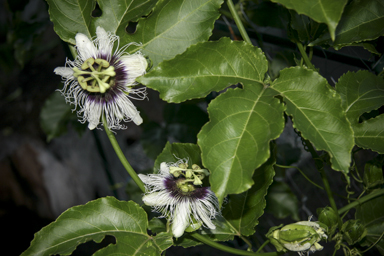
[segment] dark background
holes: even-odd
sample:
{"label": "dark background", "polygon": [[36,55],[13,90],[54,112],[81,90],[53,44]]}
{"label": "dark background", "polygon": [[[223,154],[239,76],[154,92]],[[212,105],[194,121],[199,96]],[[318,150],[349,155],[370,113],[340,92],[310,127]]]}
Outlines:
{"label": "dark background", "polygon": [[[67,130],[63,135],[48,142],[40,124],[40,112],[46,101],[58,89],[62,88],[61,78],[53,73],[55,67],[64,66],[68,51],[67,47],[54,32],[53,25],[49,19],[46,2],[42,0],[0,0],[0,77],[0,223],[2,233],[1,244],[4,251],[11,250],[8,256],[19,255],[28,247],[33,238],[34,233],[57,218],[67,208],[104,196],[111,195],[123,200],[130,199],[125,190],[136,193],[130,184],[128,175],[119,162],[103,132],[99,130],[90,131],[84,126],[71,122],[67,126]],[[201,126],[207,121],[206,113],[194,112],[192,104],[204,107],[215,94],[210,95],[207,100],[176,106],[162,102],[155,91],[148,89],[148,100],[135,102],[145,120],[144,125],[138,127],[129,122],[127,130],[119,131],[117,137],[127,158],[135,170],[142,172],[151,171],[154,157],[160,151],[166,140],[186,142],[195,142],[195,137],[171,136],[171,132],[196,132],[200,129],[188,126],[190,120],[177,119],[179,109],[191,109],[190,119]],[[361,48],[355,47],[347,47],[338,52],[315,48],[314,64],[332,86],[345,71],[356,71],[362,69],[372,70],[372,66],[379,58]],[[297,171],[292,169],[285,172],[278,170],[277,179],[289,185],[298,206],[298,218],[303,219],[316,213],[316,208],[328,205],[325,192],[319,192],[308,184]],[[258,31],[264,43],[262,48],[270,59],[277,60],[280,52],[289,53],[283,56],[293,56],[290,60],[286,60],[281,66],[294,65],[293,58],[300,56],[295,46],[281,29],[267,25]],[[302,169],[315,170],[308,154],[303,150],[300,139],[289,125],[276,143],[287,151],[280,151],[280,163],[285,164],[297,163]],[[267,210],[266,214],[260,218],[260,225],[256,227],[257,232],[251,239],[255,245],[262,243],[269,227],[294,221],[289,215],[278,218]],[[167,255],[230,255],[207,246],[202,246],[186,249],[176,246],[167,251]],[[212,40],[225,36],[240,38],[232,22],[222,18],[217,21]],[[101,244],[89,243],[80,246],[72,255],[90,255],[99,247],[114,241],[113,237],[108,237]],[[340,194],[344,194],[344,185],[340,173],[328,172],[332,175],[331,186]],[[374,153],[367,151],[359,155],[361,162],[374,158]],[[239,238],[227,244],[245,250],[246,246]],[[307,173],[314,180],[321,183],[318,173]],[[328,255],[331,251],[317,252],[317,255]],[[270,246],[266,246],[266,250],[275,250]],[[250,28],[249,33],[251,37],[254,31]],[[132,198],[139,202],[141,197]],[[258,40],[253,40],[256,46]],[[235,32],[231,33],[230,26]]]}

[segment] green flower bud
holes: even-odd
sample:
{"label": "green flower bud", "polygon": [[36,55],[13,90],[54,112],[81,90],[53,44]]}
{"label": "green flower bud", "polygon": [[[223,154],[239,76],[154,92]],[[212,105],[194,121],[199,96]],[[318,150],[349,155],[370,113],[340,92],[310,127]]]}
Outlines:
{"label": "green flower bud", "polygon": [[328,207],[316,209],[318,210],[317,211],[319,222],[320,222],[326,225],[328,229],[328,232],[327,232],[329,236],[332,236],[336,230],[336,229],[338,225],[338,215],[331,207],[327,206]]}
{"label": "green flower bud", "polygon": [[367,231],[365,227],[361,224],[359,220],[349,220],[344,223],[342,227],[343,239],[350,245],[352,245],[360,241],[367,235]]}
{"label": "green flower bud", "polygon": [[327,239],[327,235],[325,233],[325,228],[321,227],[321,225],[315,222],[306,221],[303,221],[287,225],[279,229],[272,229],[268,232],[267,236],[272,244],[276,247],[277,251],[294,251],[298,252],[309,251],[315,252],[314,251],[322,250],[323,248],[318,242],[323,239]]}

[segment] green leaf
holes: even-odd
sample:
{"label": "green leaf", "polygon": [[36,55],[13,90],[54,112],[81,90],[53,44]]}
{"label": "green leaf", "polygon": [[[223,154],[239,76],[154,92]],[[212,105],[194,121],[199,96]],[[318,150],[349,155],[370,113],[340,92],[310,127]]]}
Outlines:
{"label": "green leaf", "polygon": [[152,13],[148,18],[139,20],[137,27],[137,31],[132,35],[121,37],[123,45],[130,42],[142,43],[140,46],[130,48],[130,53],[140,50],[152,60],[153,66],[157,66],[161,62],[173,58],[174,56],[183,52],[191,45],[208,40],[211,35],[213,27],[215,21],[220,15],[218,11],[224,0],[160,0],[155,7]]}
{"label": "green leaf", "polygon": [[163,161],[168,163],[172,162],[176,162],[181,159],[187,159],[188,161],[188,165],[191,166],[194,164],[201,166],[200,148],[195,144],[187,143],[170,143],[168,141],[165,147],[162,152],[157,158],[154,165],[154,171],[156,172],[160,169],[160,165]]}
{"label": "green leaf", "polygon": [[371,163],[366,163],[364,169],[364,174],[363,179],[365,188],[370,189],[378,186],[384,184],[384,181],[382,167]]}
{"label": "green leaf", "polygon": [[301,42],[306,45],[310,42],[314,40],[324,33],[326,29],[326,25],[322,23],[318,23],[306,16],[297,14],[295,11],[289,11],[290,15],[291,15],[290,20],[290,25],[288,28],[288,34],[291,41],[296,42]]}
{"label": "green leaf", "polygon": [[274,174],[275,174],[273,167],[275,161],[274,157],[270,157],[270,159],[255,171],[253,178],[254,184],[250,190],[238,195],[230,195],[229,198],[228,204],[226,204],[223,210],[223,215],[237,233],[237,235],[249,236],[255,232],[254,228],[258,223],[258,218],[264,213],[264,209],[266,205],[265,195],[267,194],[268,186],[272,183]]}
{"label": "green leaf", "polygon": [[[369,246],[377,241],[384,231],[384,213],[383,209],[384,201],[384,197],[381,196],[359,205],[356,208],[356,219],[359,219],[361,224],[365,226],[367,230],[367,234],[366,239],[362,240],[361,245],[365,246]],[[384,238],[380,238],[382,239],[375,245],[381,254],[384,255]]]}
{"label": "green leaf", "polygon": [[68,0],[64,1],[60,0],[46,0],[49,5],[49,12],[51,21],[54,23],[54,29],[55,31],[63,41],[67,42],[74,45],[75,43],[75,36],[78,32],[82,33],[91,38],[95,31],[90,31],[90,27],[92,16],[91,16],[93,9],[94,11],[96,0]]}
{"label": "green leaf", "polygon": [[280,77],[273,82],[272,88],[281,94],[287,107],[286,113],[293,117],[294,127],[299,130],[304,138],[309,140],[313,143],[317,150],[324,150],[328,152],[330,156],[333,169],[347,173],[350,165],[350,153],[354,145],[353,136],[353,132],[342,108],[340,98],[336,92],[330,87],[325,79],[316,72],[298,67],[286,69],[280,72]]}
{"label": "green leaf", "polygon": [[284,126],[284,119],[283,115],[284,107],[278,100],[272,97],[272,90],[260,84],[254,84],[252,85],[247,85],[242,89],[230,89],[211,102],[208,108],[210,120],[202,129],[198,136],[198,143],[202,151],[202,155],[203,165],[211,171],[210,180],[211,188],[216,194],[221,205],[226,194],[239,194],[249,189],[254,184],[252,177],[255,169],[262,165],[270,157],[269,146],[269,141],[277,138],[283,130]]}
{"label": "green leaf", "polygon": [[169,102],[180,102],[195,98],[201,98],[213,91],[219,91],[233,84],[255,82],[262,83],[268,67],[266,58],[260,49],[244,42],[232,41],[227,38],[223,38],[218,41],[201,43],[190,47],[187,51],[171,60],[165,61],[146,75],[138,79],[139,82],[147,86],[160,92],[160,97]]}
{"label": "green leaf", "polygon": [[141,207],[132,201],[127,202],[123,201],[119,201],[113,197],[105,197],[87,203],[87,204],[73,207],[64,212],[57,220],[36,233],[31,245],[21,256],[34,255],[34,256],[45,255],[51,255],[55,254],[70,255],[79,244],[92,240],[99,242],[107,235],[113,235],[116,239],[116,245],[111,245],[96,252],[94,255],[110,255],[114,254],[135,255],[160,255],[161,252],[173,244],[171,235],[165,233],[152,237],[147,234],[147,225],[148,227],[147,215]]}
{"label": "green leaf", "polygon": [[350,72],[345,74],[341,77],[336,85],[336,89],[342,100],[342,105],[351,124],[354,131],[355,141],[358,146],[371,149],[380,153],[384,153],[384,133],[383,129],[384,125],[384,116],[380,115],[374,118],[359,123],[359,119],[363,114],[379,108],[384,104],[384,81],[382,77],[379,77],[367,71],[359,71],[355,73]]}
{"label": "green leaf", "polygon": [[92,31],[94,32],[97,26],[101,26],[107,31],[114,33],[122,37],[127,35],[126,28],[130,22],[136,21],[143,16],[149,13],[152,8],[154,7],[158,0],[99,0],[97,1],[102,12],[101,16],[95,19],[93,29]]}
{"label": "green leaf", "polygon": [[274,181],[269,188],[268,193],[266,198],[267,202],[266,212],[273,214],[276,218],[281,219],[289,217],[297,221],[299,220],[298,209],[298,201],[296,197],[292,192],[291,188],[284,182]]}
{"label": "green leaf", "polygon": [[[346,46],[353,43],[375,39],[384,34],[384,3],[380,0],[365,0],[363,1],[352,1],[351,4],[347,5],[336,31],[336,39],[332,42],[328,33],[313,42],[309,45],[331,45],[336,49]],[[337,0],[332,2],[338,2]]]}
{"label": "green leaf", "polygon": [[273,2],[279,3],[283,5],[289,9],[294,9],[297,13],[306,15],[318,22],[322,23],[326,23],[330,32],[333,41],[335,37],[335,31],[342,14],[344,8],[348,1],[349,0],[336,0],[338,1],[330,0],[309,0],[305,1],[299,0],[270,0]]}
{"label": "green leaf", "polygon": [[367,120],[362,123],[353,126],[355,139],[356,144],[361,147],[366,149],[370,149],[384,155],[384,114],[382,114],[377,117]]}
{"label": "green leaf", "polygon": [[58,92],[54,92],[46,101],[41,111],[40,116],[40,124],[43,130],[47,136],[47,141],[48,141],[63,134],[67,131],[67,124],[70,118],[71,114],[71,106],[65,102],[65,98]]}

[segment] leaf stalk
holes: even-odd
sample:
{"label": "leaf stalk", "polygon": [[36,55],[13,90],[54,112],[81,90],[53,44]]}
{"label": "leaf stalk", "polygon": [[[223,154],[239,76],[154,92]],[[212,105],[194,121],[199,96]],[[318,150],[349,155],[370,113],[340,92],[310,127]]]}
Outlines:
{"label": "leaf stalk", "polygon": [[308,57],[308,55],[307,55],[305,50],[303,46],[300,42],[298,42],[296,43],[301,54],[304,61],[308,68],[313,69],[311,70],[315,70],[315,69],[314,65],[313,65]]}
{"label": "leaf stalk", "polygon": [[232,0],[227,0],[227,3],[228,7],[237,26],[244,41],[252,45],[252,43],[244,27],[236,10]]}

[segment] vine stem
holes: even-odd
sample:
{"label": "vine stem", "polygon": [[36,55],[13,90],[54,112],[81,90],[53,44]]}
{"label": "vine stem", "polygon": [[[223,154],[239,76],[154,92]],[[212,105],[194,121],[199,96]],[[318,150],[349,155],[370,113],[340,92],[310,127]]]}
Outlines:
{"label": "vine stem", "polygon": [[379,196],[384,195],[384,189],[378,189],[380,190],[376,190],[369,194],[339,209],[338,212],[340,214],[344,214],[342,213],[346,212],[352,208],[354,208],[358,205],[368,201]]}
{"label": "vine stem", "polygon": [[300,42],[298,42],[296,43],[301,54],[303,59],[304,59],[305,64],[309,67],[308,68],[315,70],[315,68],[309,59],[303,46]]}
{"label": "vine stem", "polygon": [[[339,212],[335,202],[326,174],[324,170],[324,166],[323,162],[319,157],[317,153],[311,143],[307,140],[305,140],[305,143],[314,160],[315,160],[315,164],[317,168],[321,175],[322,180],[324,185],[324,188],[327,194],[330,204],[332,208],[335,212]],[[338,218],[338,226],[341,231],[342,225],[342,221],[339,215]]]}
{"label": "vine stem", "polygon": [[281,168],[289,169],[290,168],[294,168],[298,170],[303,176],[303,177],[315,186],[323,190],[325,189],[319,185],[306,176],[304,172],[297,167],[293,166],[287,166],[276,164],[274,165]]}
{"label": "vine stem", "polygon": [[104,113],[102,117],[102,118],[105,131],[119,159],[131,177],[143,192],[145,192],[145,188],[144,184],[133,169],[127,160],[122,151],[116,139],[114,134],[109,130],[107,122]]}
{"label": "vine stem", "polygon": [[252,43],[243,25],[237,12],[236,11],[235,7],[232,0],[227,0],[227,4],[232,16],[233,17],[236,24],[244,41],[252,45]]}
{"label": "vine stem", "polygon": [[276,252],[262,253],[258,253],[247,251],[242,250],[226,246],[215,242],[207,238],[202,235],[195,232],[194,233],[190,233],[191,236],[196,239],[210,246],[223,251],[237,255],[254,256],[275,256],[283,254],[285,252]]}

